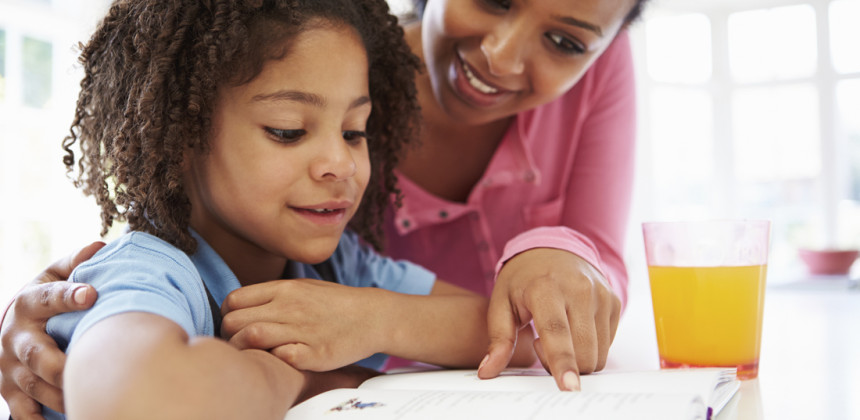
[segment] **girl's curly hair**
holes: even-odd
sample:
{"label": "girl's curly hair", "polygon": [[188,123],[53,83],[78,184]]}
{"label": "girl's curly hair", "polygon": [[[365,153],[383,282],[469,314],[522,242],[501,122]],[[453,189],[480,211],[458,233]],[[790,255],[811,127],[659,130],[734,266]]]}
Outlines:
{"label": "girl's curly hair", "polygon": [[[188,149],[206,153],[217,86],[225,84],[240,85],[254,79],[267,61],[285,56],[291,39],[318,20],[355,28],[365,45],[369,64],[369,91],[373,107],[367,126],[372,174],[363,202],[349,226],[377,248],[381,247],[381,218],[393,194],[400,201],[393,171],[405,146],[417,139],[420,114],[413,78],[420,65],[404,40],[403,31],[383,0],[116,0],[83,51],[79,59],[85,72],[70,133],[63,141],[64,162],[77,187],[94,196],[101,209],[103,236],[115,221],[127,221],[130,229],[151,233],[192,254],[197,246],[189,231],[190,203],[182,184],[183,157]],[[76,160],[72,147],[77,141],[81,156]]]}

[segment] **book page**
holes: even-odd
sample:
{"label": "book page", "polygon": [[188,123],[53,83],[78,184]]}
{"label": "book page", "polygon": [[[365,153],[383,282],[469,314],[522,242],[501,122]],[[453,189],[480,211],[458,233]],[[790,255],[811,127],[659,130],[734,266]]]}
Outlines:
{"label": "book page", "polygon": [[318,395],[292,408],[284,420],[329,419],[419,420],[428,419],[460,420],[487,419],[525,419],[628,420],[634,418],[640,420],[704,420],[706,411],[701,399],[690,395],[641,393],[633,394],[576,392],[434,391],[416,391],[369,389],[338,389]]}
{"label": "book page", "polygon": [[[681,369],[627,372],[601,372],[581,376],[582,391],[592,393],[665,393],[692,394],[699,397],[716,415],[735,393],[741,384],[735,378],[734,369],[712,368],[701,369]],[[499,377],[488,380],[478,379],[476,370],[434,370],[421,372],[388,374],[372,378],[362,384],[360,388],[410,390],[488,391],[525,391],[558,392],[557,386],[553,378],[543,369],[506,369]]]}

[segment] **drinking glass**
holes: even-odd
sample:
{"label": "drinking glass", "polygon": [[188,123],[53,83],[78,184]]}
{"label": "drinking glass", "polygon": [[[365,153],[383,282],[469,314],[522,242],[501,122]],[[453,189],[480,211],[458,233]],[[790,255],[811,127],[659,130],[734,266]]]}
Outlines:
{"label": "drinking glass", "polygon": [[721,220],[717,221],[675,222],[656,222],[642,223],[661,368],[692,367],[736,367],[739,379],[752,379],[758,375],[770,227],[770,222],[762,220]]}

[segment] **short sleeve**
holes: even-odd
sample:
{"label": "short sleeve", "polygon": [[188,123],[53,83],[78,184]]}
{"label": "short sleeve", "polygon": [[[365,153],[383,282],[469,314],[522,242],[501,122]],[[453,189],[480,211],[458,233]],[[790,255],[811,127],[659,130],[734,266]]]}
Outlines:
{"label": "short sleeve", "polygon": [[361,242],[356,234],[348,231],[342,237],[337,249],[331,259],[338,277],[344,285],[359,287],[375,287],[405,294],[428,295],[432,289],[437,276],[432,272],[418,265],[402,260],[395,260],[381,255],[367,245]]}
{"label": "short sleeve", "polygon": [[189,336],[213,334],[213,325],[206,295],[199,275],[187,255],[156,237],[139,232],[129,234],[105,247],[91,259],[78,267],[72,274],[70,281],[91,284],[98,291],[98,298],[94,306],[86,311],[61,314],[50,319],[46,329],[62,348],[70,347],[81,335],[98,322],[114,315],[129,312],[146,312],[162,316],[178,324]]}

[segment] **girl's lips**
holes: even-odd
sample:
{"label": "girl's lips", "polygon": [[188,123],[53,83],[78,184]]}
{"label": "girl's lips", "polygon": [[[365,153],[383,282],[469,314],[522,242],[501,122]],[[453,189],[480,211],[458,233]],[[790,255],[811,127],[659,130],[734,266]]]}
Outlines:
{"label": "girl's lips", "polygon": [[452,63],[450,71],[450,75],[455,92],[465,101],[475,106],[482,107],[489,107],[497,104],[506,98],[512,91],[501,88],[487,81],[479,76],[462,58],[459,54],[455,54],[455,58]]}
{"label": "girl's lips", "polygon": [[314,223],[322,225],[338,224],[346,217],[347,211],[345,208],[329,209],[315,209],[291,207],[295,212]]}

